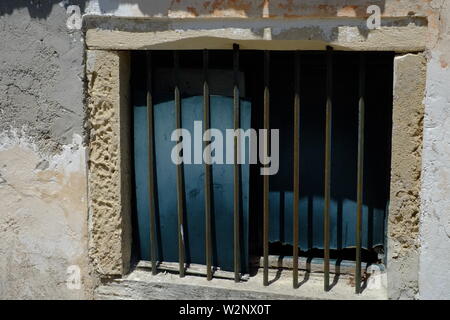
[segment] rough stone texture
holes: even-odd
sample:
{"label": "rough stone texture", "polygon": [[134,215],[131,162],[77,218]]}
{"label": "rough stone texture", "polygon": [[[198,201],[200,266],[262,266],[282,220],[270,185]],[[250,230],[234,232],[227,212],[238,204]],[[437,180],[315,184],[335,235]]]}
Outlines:
{"label": "rough stone texture", "polygon": [[128,271],[131,254],[131,223],[129,185],[130,170],[128,165],[129,145],[128,136],[129,126],[127,112],[129,68],[129,52],[99,51],[87,51],[88,100],[89,154],[88,166],[89,170],[89,187],[90,233],[89,254],[96,272],[102,277],[123,275]]}
{"label": "rough stone texture", "polygon": [[414,299],[418,292],[418,272],[419,250],[420,189],[423,125],[424,110],[423,99],[425,92],[426,70],[426,60],[423,54],[409,54],[396,57],[394,63],[394,90],[391,173],[391,182],[388,231],[388,282],[389,296],[393,299]]}
{"label": "rough stone texture", "polygon": [[[83,105],[83,44],[81,31],[69,31],[66,27],[66,9],[55,1],[42,2],[40,9],[30,1],[14,0],[2,0],[0,4],[0,77],[0,198],[2,204],[0,210],[0,299],[68,299],[92,298],[93,286],[87,255],[87,194],[85,156],[85,147],[82,142],[84,110]],[[66,285],[67,267],[77,265],[81,272],[81,290],[69,290]],[[81,1],[72,1],[75,5]]]}
{"label": "rough stone texture", "polygon": [[450,299],[450,66],[450,1],[446,1],[441,7],[439,33],[437,42],[430,54],[427,73],[427,91],[425,103],[424,136],[422,198],[421,235],[421,249],[419,279],[420,299]]}

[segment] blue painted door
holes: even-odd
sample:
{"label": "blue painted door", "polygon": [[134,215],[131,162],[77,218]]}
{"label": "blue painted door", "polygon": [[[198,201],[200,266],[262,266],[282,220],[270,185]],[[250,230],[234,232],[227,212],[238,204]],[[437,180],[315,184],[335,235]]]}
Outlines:
{"label": "blue painted door", "polygon": [[[175,102],[170,100],[154,105],[154,112],[156,183],[156,232],[158,261],[174,262],[178,261],[176,166],[171,159],[171,152],[176,143],[170,139],[175,126]],[[225,164],[212,164],[212,233],[213,265],[224,270],[233,271],[233,165]],[[185,240],[186,263],[206,264],[205,255],[205,221],[204,198],[204,180],[205,168],[204,164],[184,164],[184,174],[185,224],[183,229]],[[134,158],[138,227],[141,259],[150,260],[149,206],[148,185],[147,107],[143,105],[135,105],[133,109],[134,117]],[[241,169],[241,260],[242,272],[246,272],[248,265],[249,168],[249,164],[242,164]],[[233,99],[225,96],[210,96],[211,128],[220,129],[224,138],[224,156],[226,155],[225,148],[226,129],[233,129]],[[194,139],[200,137],[194,137],[194,121],[203,121],[203,96],[192,96],[181,100],[182,127],[192,133],[191,154],[194,155]],[[247,130],[251,124],[251,103],[241,99],[241,128]]]}

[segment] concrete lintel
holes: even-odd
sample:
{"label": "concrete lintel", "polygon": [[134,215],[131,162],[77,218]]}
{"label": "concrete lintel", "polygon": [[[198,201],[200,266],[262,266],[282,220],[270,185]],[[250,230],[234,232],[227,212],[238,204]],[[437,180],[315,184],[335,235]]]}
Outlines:
{"label": "concrete lintel", "polygon": [[232,18],[225,19],[203,18],[172,19],[168,18],[128,18],[85,16],[86,43],[89,49],[125,50],[166,49],[230,49],[233,43],[239,43],[242,49],[297,50],[324,50],[327,45],[331,45],[339,50],[415,52],[426,50],[427,20],[421,17],[403,17],[383,19],[380,29],[368,30],[365,19],[355,18],[301,19],[254,19]]}

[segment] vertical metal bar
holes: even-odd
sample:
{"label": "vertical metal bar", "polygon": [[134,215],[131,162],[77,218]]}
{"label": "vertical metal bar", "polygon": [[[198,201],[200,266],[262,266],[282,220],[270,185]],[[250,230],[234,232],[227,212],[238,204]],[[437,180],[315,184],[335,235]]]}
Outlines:
{"label": "vertical metal bar", "polygon": [[[240,282],[240,239],[239,235],[240,229],[240,188],[239,180],[240,176],[240,166],[238,162],[238,158],[240,156],[240,136],[235,134],[234,143],[234,264],[235,282]],[[233,97],[234,127],[235,133],[238,132],[240,124],[240,103],[239,80],[239,45],[233,43],[233,64],[234,78]]]}
{"label": "vertical metal bar", "polygon": [[294,190],[293,217],[293,287],[297,289],[298,283],[298,254],[299,232],[298,228],[299,226],[299,155],[299,139],[300,117],[300,54],[297,50],[295,53],[295,73],[294,77],[295,81],[294,110],[294,172],[293,182]]}
{"label": "vertical metal bar", "polygon": [[365,109],[365,84],[366,68],[365,57],[363,53],[360,54],[359,79],[359,108],[358,131],[358,148],[357,171],[357,206],[356,229],[356,259],[355,282],[355,291],[358,295],[361,291],[361,238],[362,216],[363,194],[363,174],[364,152],[364,143]]}
{"label": "vertical metal bar", "polygon": [[154,164],[154,138],[153,115],[152,86],[152,62],[151,53],[149,50],[147,53],[147,116],[148,134],[147,138],[148,144],[148,180],[149,190],[150,212],[150,235],[151,251],[150,253],[152,265],[152,273],[154,276],[157,272],[156,259],[156,238],[155,207]]}
{"label": "vertical metal bar", "polygon": [[[184,277],[185,273],[184,263],[185,261],[184,238],[183,227],[183,177],[183,171],[182,164],[177,164],[177,201],[178,223],[178,236],[179,258],[179,269],[180,277]],[[178,52],[174,50],[174,75],[175,85],[174,94],[175,102],[176,124],[176,128],[179,129],[181,128],[181,106],[179,84],[179,59]]]}
{"label": "vertical metal bar", "polygon": [[[263,278],[263,282],[264,286],[269,286],[268,275],[268,267],[269,245],[269,175],[265,174],[263,180],[263,248],[263,253],[264,257],[263,264],[264,269]],[[267,49],[264,53],[264,129],[266,130],[265,141],[263,142],[264,148],[264,154],[268,156],[269,144],[270,110],[270,105],[269,100],[270,96],[269,85],[270,54],[270,53]],[[264,165],[268,168],[268,163]]]}
{"label": "vertical metal bar", "polygon": [[325,145],[325,172],[324,183],[325,187],[324,194],[324,198],[325,202],[324,207],[323,227],[324,233],[324,290],[329,291],[329,276],[330,244],[330,220],[329,211],[330,207],[331,179],[331,141],[332,137],[331,133],[332,117],[332,94],[333,58],[332,54],[333,50],[331,47],[327,47],[327,52],[326,57],[327,63],[326,92],[327,90],[326,111],[326,122]]}
{"label": "vertical metal bar", "polygon": [[[205,178],[204,182],[205,194],[205,251],[207,270],[207,280],[212,280],[212,251],[211,228],[211,170],[210,161],[205,161]],[[204,78],[203,87],[203,109],[204,133],[205,137],[204,148],[210,143],[210,137],[208,133],[210,126],[210,101],[209,97],[208,74],[208,50],[203,50],[203,74]]]}

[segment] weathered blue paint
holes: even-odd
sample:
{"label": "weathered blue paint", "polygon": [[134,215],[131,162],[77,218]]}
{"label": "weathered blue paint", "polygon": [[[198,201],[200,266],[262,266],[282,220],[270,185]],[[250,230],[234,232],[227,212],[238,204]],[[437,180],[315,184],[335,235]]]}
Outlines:
{"label": "weathered blue paint", "polygon": [[[171,152],[176,143],[170,140],[172,132],[175,128],[175,114],[174,101],[165,101],[154,106],[155,137],[156,193],[156,214],[158,261],[178,262],[177,221],[176,182],[176,167],[171,160]],[[213,265],[219,267],[223,270],[233,271],[233,165],[222,164],[213,164],[212,169],[212,182],[213,186],[212,199],[212,231]],[[205,264],[205,221],[204,198],[204,164],[184,164],[184,172],[185,224],[183,229],[185,238],[187,263]],[[146,107],[138,105],[134,107],[134,155],[136,190],[137,212],[141,259],[150,260],[149,206],[147,172],[148,168]],[[249,163],[241,166],[242,209],[241,214],[241,250],[242,272],[246,272],[248,264],[248,227],[249,205]],[[233,101],[231,97],[210,96],[211,127],[221,130],[225,139],[225,129],[233,129]],[[189,130],[194,140],[194,121],[201,121],[203,114],[202,95],[182,99],[182,127]],[[241,99],[241,128],[248,129],[251,123],[251,104]],[[192,140],[192,156],[194,146]]]}
{"label": "weathered blue paint", "polygon": [[[312,248],[323,249],[323,209],[324,201],[322,196],[314,195],[308,196],[300,197],[299,212],[299,247],[305,251]],[[330,203],[330,249],[338,249],[355,247],[356,219],[356,201],[349,199],[338,200],[332,199]],[[276,192],[270,192],[270,242],[281,242],[285,244],[293,244],[292,218],[293,202],[293,192],[287,191],[280,191]],[[371,248],[378,245],[384,245],[384,233],[386,212],[386,208],[370,208],[366,205],[363,206],[362,233],[362,246],[365,248]]]}

